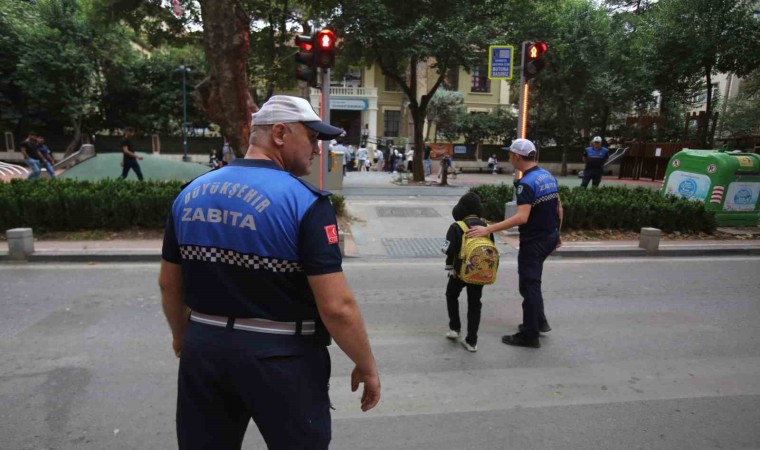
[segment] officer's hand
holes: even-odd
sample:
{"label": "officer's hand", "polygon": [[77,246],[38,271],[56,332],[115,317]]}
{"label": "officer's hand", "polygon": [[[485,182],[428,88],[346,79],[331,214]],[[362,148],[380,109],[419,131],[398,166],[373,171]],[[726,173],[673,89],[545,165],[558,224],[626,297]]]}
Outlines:
{"label": "officer's hand", "polygon": [[181,354],[182,346],[182,340],[180,339],[173,339],[172,343],[172,347],[174,351],[176,357],[179,358]]}
{"label": "officer's hand", "polygon": [[469,238],[481,237],[485,237],[489,235],[490,234],[487,229],[486,227],[480,226],[473,226],[467,231],[466,236]]}
{"label": "officer's hand", "polygon": [[351,379],[351,388],[352,392],[356,391],[361,383],[363,383],[364,387],[361,399],[361,409],[365,412],[375,407],[380,399],[380,392],[381,390],[379,376],[376,370],[373,370],[368,373],[356,366],[352,372]]}

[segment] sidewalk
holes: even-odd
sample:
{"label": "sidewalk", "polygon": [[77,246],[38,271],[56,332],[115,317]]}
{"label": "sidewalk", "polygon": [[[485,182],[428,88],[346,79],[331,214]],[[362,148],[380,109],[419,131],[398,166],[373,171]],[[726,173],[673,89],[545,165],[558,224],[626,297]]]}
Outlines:
{"label": "sidewalk", "polygon": [[[349,229],[344,230],[344,253],[347,258],[443,258],[440,250],[446,231],[451,223],[451,210],[464,190],[437,187],[399,186],[391,183],[391,174],[373,172],[365,173],[351,172],[344,180],[347,210],[354,219]],[[85,241],[35,240],[31,262],[160,262],[162,239],[124,239]],[[693,256],[760,255],[760,234],[755,234],[753,239],[721,240],[660,240],[658,256]],[[566,258],[606,257],[645,257],[647,252],[638,246],[638,240],[597,240],[564,243],[554,256]],[[480,184],[511,183],[512,175],[471,174],[467,173],[450,180],[453,186],[463,188]],[[516,255],[519,244],[518,235],[501,232],[499,236],[499,248],[506,255]],[[0,241],[0,262],[9,261],[7,241]],[[370,198],[357,197],[359,192],[373,192],[385,192],[382,196]],[[579,181],[568,176],[559,180],[561,184],[571,185]],[[611,184],[626,181],[604,179]],[[428,196],[420,196],[420,192],[426,192]],[[434,175],[428,181],[436,180]]]}
{"label": "sidewalk", "polygon": [[[35,240],[34,247],[35,251],[27,261],[32,262],[159,262],[162,243],[160,239],[145,240],[70,241],[57,241]],[[661,241],[657,257],[696,256],[760,255],[760,238],[740,240],[693,240]],[[567,258],[612,257],[647,257],[645,250],[638,247],[638,241],[630,240],[618,240],[616,241],[598,241],[566,242],[553,256]],[[393,257],[380,245],[380,251],[371,251],[377,249],[378,245],[358,243],[353,234],[345,234],[344,250],[346,258],[386,258]],[[519,247],[518,235],[501,232],[499,236],[500,248],[504,254],[516,254]],[[9,262],[7,242],[0,243],[0,262]],[[435,257],[429,254],[428,258]]]}

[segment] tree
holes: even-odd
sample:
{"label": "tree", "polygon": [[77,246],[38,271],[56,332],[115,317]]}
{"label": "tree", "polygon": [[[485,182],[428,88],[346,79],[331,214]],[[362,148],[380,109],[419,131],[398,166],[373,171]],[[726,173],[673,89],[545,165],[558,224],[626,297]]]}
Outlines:
{"label": "tree", "polygon": [[531,109],[535,113],[528,122],[528,137],[535,139],[537,125],[541,127],[541,137],[553,137],[562,148],[562,174],[567,175],[567,146],[581,139],[581,129],[587,133],[594,126],[598,127],[606,122],[605,117],[609,117],[612,101],[603,89],[615,83],[606,77],[613,77],[607,70],[607,59],[611,21],[606,11],[584,0],[562,0],[557,3],[541,5],[536,15],[538,22],[530,26],[537,30],[541,30],[539,35],[533,36],[536,40],[547,41],[549,47],[545,58],[547,62],[546,67],[531,84],[531,105],[540,105],[541,117],[537,117],[539,108]]}
{"label": "tree", "polygon": [[208,68],[208,77],[196,87],[196,98],[205,114],[210,120],[220,125],[222,133],[227,136],[233,148],[238,150],[246,148],[249,136],[251,114],[257,110],[250,93],[246,62],[249,45],[249,17],[241,3],[235,0],[199,0],[203,22],[204,49]]}
{"label": "tree", "polygon": [[[653,45],[658,48],[659,58],[650,62],[654,64],[671,61],[675,66],[668,74],[671,79],[682,81],[701,76],[704,81],[703,88],[706,93],[705,110],[707,118],[712,117],[713,109],[712,77],[717,73],[733,73],[739,76],[745,76],[760,65],[760,28],[757,20],[753,16],[756,2],[751,0],[669,0],[658,2],[653,8],[653,24],[651,37]],[[703,148],[712,148],[713,136],[707,131],[710,127],[706,124],[701,128],[705,131],[699,136]]]}
{"label": "tree", "polygon": [[[432,3],[419,1],[369,0],[338,0],[339,7],[334,18],[336,27],[343,35],[345,56],[368,65],[376,64],[384,75],[395,81],[400,87],[409,101],[409,109],[414,126],[414,139],[413,174],[414,180],[420,182],[424,180],[422,160],[423,146],[423,125],[429,103],[450,69],[462,67],[471,68],[485,59],[483,50],[491,38],[495,39],[500,29],[496,24],[505,17],[505,11],[509,11],[513,2],[491,2],[484,0],[450,0]],[[423,82],[428,75],[419,71],[425,64],[433,69],[431,83]]]}
{"label": "tree", "polygon": [[70,153],[80,142],[83,124],[99,114],[100,96],[102,92],[103,80],[98,69],[97,56],[92,42],[96,40],[84,11],[76,0],[41,0],[29,7],[29,17],[12,23],[19,38],[20,49],[15,78],[17,84],[36,105],[40,114],[66,124],[74,130],[74,136],[66,151]]}
{"label": "tree", "polygon": [[430,132],[435,124],[436,136],[435,140],[437,141],[437,135],[445,130],[452,129],[460,112],[463,112],[464,104],[464,95],[458,91],[451,91],[444,88],[439,88],[432,97],[427,110],[427,117],[428,125],[425,141],[430,141]]}
{"label": "tree", "polygon": [[726,106],[726,114],[720,119],[722,133],[732,137],[760,134],[760,93],[758,87],[760,87],[760,69],[755,69],[744,81],[737,96],[729,100]]}

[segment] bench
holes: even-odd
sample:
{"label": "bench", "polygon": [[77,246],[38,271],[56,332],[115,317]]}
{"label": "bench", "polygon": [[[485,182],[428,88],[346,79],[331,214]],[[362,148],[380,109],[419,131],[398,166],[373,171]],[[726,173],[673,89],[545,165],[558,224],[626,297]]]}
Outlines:
{"label": "bench", "polygon": [[[489,168],[487,161],[459,160],[454,160],[454,166],[458,172],[473,171],[477,170],[479,173],[486,172],[492,172],[492,169]],[[498,162],[496,169],[497,173],[504,173],[511,170],[511,164],[504,162]]]}

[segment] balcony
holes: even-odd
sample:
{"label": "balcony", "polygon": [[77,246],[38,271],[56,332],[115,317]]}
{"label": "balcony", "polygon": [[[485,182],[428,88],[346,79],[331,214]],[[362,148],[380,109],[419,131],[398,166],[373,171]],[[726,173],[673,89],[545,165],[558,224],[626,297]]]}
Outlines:
{"label": "balcony", "polygon": [[[330,97],[357,98],[367,99],[372,98],[377,98],[377,88],[373,87],[361,87],[349,86],[345,87],[335,86],[330,87]],[[310,96],[320,96],[320,90],[312,88],[310,92]]]}

